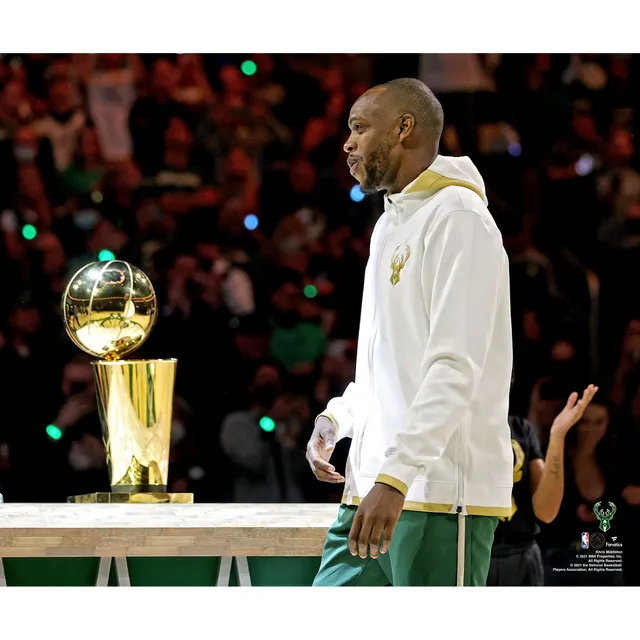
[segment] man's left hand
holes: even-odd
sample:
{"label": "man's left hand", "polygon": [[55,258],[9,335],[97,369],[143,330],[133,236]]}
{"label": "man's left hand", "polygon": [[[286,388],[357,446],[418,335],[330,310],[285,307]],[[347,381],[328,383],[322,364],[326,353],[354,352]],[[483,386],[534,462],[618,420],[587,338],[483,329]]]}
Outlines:
{"label": "man's left hand", "polygon": [[[361,503],[356,513],[348,539],[349,550],[353,556],[359,556],[364,559],[370,553],[371,558],[377,558],[379,553],[386,554],[391,543],[394,530],[401,514],[405,499],[403,494],[392,487],[385,484],[377,483]],[[379,546],[382,539],[382,547]]]}

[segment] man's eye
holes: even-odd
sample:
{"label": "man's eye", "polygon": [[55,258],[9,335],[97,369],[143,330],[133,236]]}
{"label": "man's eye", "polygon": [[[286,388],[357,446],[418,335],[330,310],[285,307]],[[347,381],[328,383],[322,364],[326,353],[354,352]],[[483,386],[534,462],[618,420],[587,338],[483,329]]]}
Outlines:
{"label": "man's eye", "polygon": [[355,124],[353,127],[354,131],[359,132],[361,132],[363,128],[363,126],[359,124]]}

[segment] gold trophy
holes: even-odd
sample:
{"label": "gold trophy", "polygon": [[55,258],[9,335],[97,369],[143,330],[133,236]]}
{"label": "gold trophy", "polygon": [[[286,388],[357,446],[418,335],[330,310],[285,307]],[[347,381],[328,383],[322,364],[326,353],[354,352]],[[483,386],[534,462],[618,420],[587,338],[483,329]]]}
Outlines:
{"label": "gold trophy", "polygon": [[157,298],[151,282],[142,271],[124,261],[113,260],[88,264],[75,274],[66,288],[62,302],[63,315],[66,331],[74,343],[87,353],[102,359],[92,363],[100,418],[112,493],[95,493],[67,498],[70,503],[193,503],[193,494],[167,492],[173,393],[177,360],[121,360],[123,356],[131,353],[147,339],[157,318]]}

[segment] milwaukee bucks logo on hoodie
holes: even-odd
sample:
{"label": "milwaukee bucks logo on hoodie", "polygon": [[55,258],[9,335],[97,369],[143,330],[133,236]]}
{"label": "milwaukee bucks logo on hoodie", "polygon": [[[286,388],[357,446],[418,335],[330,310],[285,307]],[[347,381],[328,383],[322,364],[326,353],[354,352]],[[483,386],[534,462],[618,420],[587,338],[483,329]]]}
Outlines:
{"label": "milwaukee bucks logo on hoodie", "polygon": [[405,244],[404,247],[398,246],[394,251],[391,262],[391,267],[392,273],[390,279],[391,284],[394,286],[400,281],[400,272],[404,267],[410,256],[411,251],[409,246]]}

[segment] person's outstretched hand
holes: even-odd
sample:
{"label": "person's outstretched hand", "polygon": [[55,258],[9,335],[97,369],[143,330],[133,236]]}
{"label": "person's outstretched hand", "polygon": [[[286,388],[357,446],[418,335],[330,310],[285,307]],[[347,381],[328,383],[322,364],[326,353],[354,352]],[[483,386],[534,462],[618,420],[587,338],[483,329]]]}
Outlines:
{"label": "person's outstretched hand", "polygon": [[574,392],[569,396],[567,403],[563,409],[554,420],[550,433],[565,436],[570,429],[580,420],[587,406],[589,405],[599,388],[591,383],[584,391],[581,399],[578,401],[578,393]]}
{"label": "person's outstretched hand", "polygon": [[344,479],[329,462],[337,441],[337,427],[327,418],[322,416],[317,419],[315,427],[307,446],[306,457],[310,465],[312,471],[318,480],[330,483],[343,483]]}
{"label": "person's outstretched hand", "polygon": [[368,553],[375,559],[379,553],[386,554],[392,539],[393,533],[401,514],[405,499],[403,494],[389,485],[377,483],[363,500],[356,513],[348,539],[349,550],[353,556],[359,556],[364,559]]}

